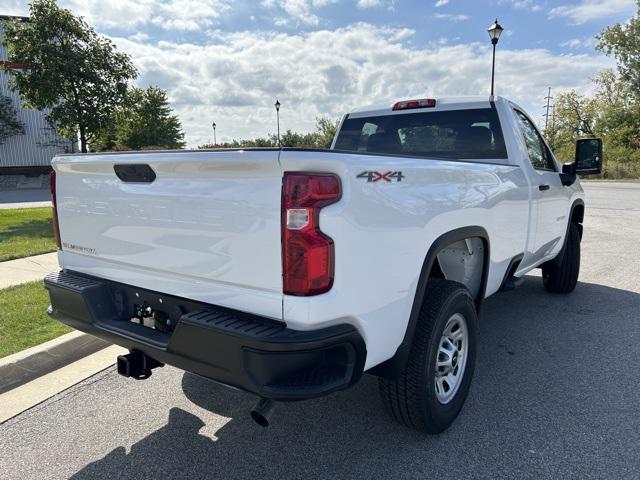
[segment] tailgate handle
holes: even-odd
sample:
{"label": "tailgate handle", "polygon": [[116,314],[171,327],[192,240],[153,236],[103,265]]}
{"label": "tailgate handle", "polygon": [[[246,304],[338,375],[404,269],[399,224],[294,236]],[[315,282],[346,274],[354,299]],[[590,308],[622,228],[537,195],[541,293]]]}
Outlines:
{"label": "tailgate handle", "polygon": [[154,170],[148,164],[114,164],[114,170],[119,179],[124,182],[131,183],[152,183],[156,177]]}

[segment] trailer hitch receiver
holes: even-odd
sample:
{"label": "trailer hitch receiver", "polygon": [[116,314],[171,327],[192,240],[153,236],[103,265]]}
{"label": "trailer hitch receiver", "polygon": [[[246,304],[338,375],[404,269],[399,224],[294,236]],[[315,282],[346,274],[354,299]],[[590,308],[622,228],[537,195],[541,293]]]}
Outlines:
{"label": "trailer hitch receiver", "polygon": [[152,369],[164,366],[164,364],[146,355],[142,351],[132,350],[129,354],[117,356],[117,372],[124,377],[130,377],[139,380],[148,379],[152,373]]}

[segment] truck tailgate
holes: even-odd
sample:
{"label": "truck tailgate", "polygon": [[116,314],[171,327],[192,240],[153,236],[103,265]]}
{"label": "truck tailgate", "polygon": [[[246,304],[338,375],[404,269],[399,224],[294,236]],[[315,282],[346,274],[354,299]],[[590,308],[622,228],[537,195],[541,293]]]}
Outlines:
{"label": "truck tailgate", "polygon": [[[278,161],[278,150],[242,151],[189,151],[63,156],[55,159],[53,165],[56,172],[58,213],[62,244],[61,262],[63,267],[140,287],[273,317],[281,319],[282,283],[280,212],[282,173]],[[131,177],[119,178],[113,170],[116,165],[148,165],[156,175],[154,180]]]}

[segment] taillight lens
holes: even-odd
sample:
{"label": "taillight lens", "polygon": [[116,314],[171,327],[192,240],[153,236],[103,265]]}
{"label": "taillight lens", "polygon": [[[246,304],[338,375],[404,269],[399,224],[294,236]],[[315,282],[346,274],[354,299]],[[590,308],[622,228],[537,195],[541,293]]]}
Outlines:
{"label": "taillight lens", "polygon": [[422,108],[432,108],[436,106],[436,99],[416,99],[414,100],[408,100],[397,102],[392,106],[392,110],[396,111],[399,110],[415,109]]}
{"label": "taillight lens", "polygon": [[56,173],[54,169],[50,174],[50,187],[52,207],[52,220],[54,232],[55,240],[58,249],[61,249],[61,241],[59,227],[57,211],[56,190]]}
{"label": "taillight lens", "polygon": [[334,270],[334,244],[332,239],[319,230],[319,213],[322,208],[339,200],[341,195],[340,179],[335,174],[289,172],[284,174],[282,201],[282,238],[283,260],[283,288],[285,295],[308,296],[320,294],[329,290],[333,284]]}

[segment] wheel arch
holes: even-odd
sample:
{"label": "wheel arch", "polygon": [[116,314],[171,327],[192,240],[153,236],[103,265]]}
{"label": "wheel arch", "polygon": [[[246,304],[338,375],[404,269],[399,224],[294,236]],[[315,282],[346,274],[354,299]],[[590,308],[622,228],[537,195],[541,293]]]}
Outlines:
{"label": "wheel arch", "polygon": [[401,343],[393,357],[371,369],[369,373],[384,377],[395,378],[399,376],[404,369],[409,355],[413,338],[427,287],[433,271],[442,273],[436,257],[448,245],[470,238],[481,238],[484,248],[484,254],[480,287],[475,299],[476,309],[479,313],[485,294],[489,269],[490,253],[490,242],[488,232],[481,226],[467,226],[452,230],[441,235],[431,244],[423,262],[405,334]]}
{"label": "wheel arch", "polygon": [[575,200],[572,204],[570,211],[569,220],[567,223],[567,235],[571,223],[576,223],[580,234],[580,238],[582,239],[583,231],[583,225],[585,209],[585,205],[583,200],[579,198]]}

